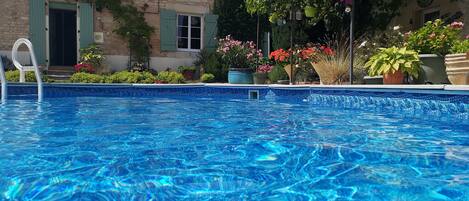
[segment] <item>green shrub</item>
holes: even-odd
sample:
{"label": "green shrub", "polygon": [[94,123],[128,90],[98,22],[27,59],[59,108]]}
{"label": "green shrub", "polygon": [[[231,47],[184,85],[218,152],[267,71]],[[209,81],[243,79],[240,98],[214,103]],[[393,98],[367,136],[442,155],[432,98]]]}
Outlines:
{"label": "green shrub", "polygon": [[469,52],[469,39],[464,39],[466,40],[456,42],[453,46],[451,50],[451,53],[455,54],[460,53],[464,53]]}
{"label": "green shrub", "polygon": [[103,83],[105,79],[105,77],[100,75],[87,73],[81,72],[77,73],[76,73],[71,76],[70,81],[73,83]]}
{"label": "green shrub", "polygon": [[137,83],[150,84],[155,82],[155,76],[153,75],[149,72],[140,72],[136,71],[132,72],[126,71],[122,71],[113,74],[107,77],[105,81],[107,83]]}
{"label": "green shrub", "polygon": [[[7,80],[7,81],[12,82],[19,82],[20,77],[20,73],[19,70],[14,70],[12,71],[7,71],[5,72],[5,76]],[[36,82],[36,77],[34,72],[30,71],[31,72],[26,72],[25,77],[25,81],[28,82]],[[47,76],[43,74],[42,75],[43,82],[47,82],[48,80]]]}
{"label": "green shrub", "polygon": [[414,32],[410,34],[407,40],[407,44],[409,48],[414,50],[421,54],[437,54],[444,55],[448,54],[450,50],[453,45],[459,38],[460,29],[455,28],[450,25],[445,25],[442,20],[438,19],[433,22],[429,22],[425,23],[425,26]]}
{"label": "green shrub", "polygon": [[163,71],[159,73],[158,74],[156,77],[156,81],[160,83],[168,83],[175,84],[184,83],[184,77],[181,73],[175,72],[165,71]]}
{"label": "green shrub", "polygon": [[178,72],[183,73],[187,71],[195,72],[196,71],[196,67],[192,66],[179,66],[178,68]]}
{"label": "green shrub", "polygon": [[206,73],[202,75],[201,78],[201,82],[206,83],[210,83],[214,81],[215,80],[215,76],[214,75],[209,73]]}
{"label": "green shrub", "polygon": [[268,75],[269,79],[272,83],[276,83],[279,80],[288,80],[288,75],[286,71],[284,70],[283,66],[279,65],[275,65],[272,70]]}
{"label": "green shrub", "polygon": [[215,77],[215,81],[221,82],[225,82],[228,80],[227,77],[229,68],[221,62],[221,55],[219,54],[215,51],[211,51],[204,49],[199,54],[197,59],[194,64],[202,69],[203,68],[204,69],[204,73],[208,73],[214,75]]}
{"label": "green shrub", "polygon": [[408,74],[414,77],[418,77],[418,74],[420,70],[420,62],[419,57],[417,52],[412,50],[408,50],[406,47],[402,48],[394,47],[389,48],[382,48],[374,55],[370,59],[365,65],[369,70],[370,77],[371,76],[383,75],[389,73],[394,73],[397,71]]}

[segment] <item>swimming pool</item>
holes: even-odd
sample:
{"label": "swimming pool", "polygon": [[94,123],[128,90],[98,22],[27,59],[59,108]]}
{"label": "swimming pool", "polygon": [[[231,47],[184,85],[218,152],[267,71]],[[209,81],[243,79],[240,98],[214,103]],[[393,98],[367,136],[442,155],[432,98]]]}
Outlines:
{"label": "swimming pool", "polygon": [[[11,87],[11,97],[6,104],[0,105],[0,199],[7,200],[259,200],[469,200],[469,97],[465,95],[445,95],[441,94],[337,90],[320,90],[309,88],[282,89],[265,87],[209,87],[203,86],[181,87],[145,87],[119,86],[101,87],[56,85],[45,87],[46,97],[42,103],[36,103],[33,95],[21,95],[35,90],[33,86]],[[248,91],[259,91],[260,100],[248,100]]]}

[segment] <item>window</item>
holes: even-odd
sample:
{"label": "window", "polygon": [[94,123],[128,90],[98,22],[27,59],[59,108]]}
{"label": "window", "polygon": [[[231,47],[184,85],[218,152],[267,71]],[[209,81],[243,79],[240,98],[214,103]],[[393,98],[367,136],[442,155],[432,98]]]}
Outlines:
{"label": "window", "polygon": [[188,51],[196,50],[200,50],[201,48],[201,37],[202,33],[201,29],[202,25],[201,17],[197,16],[183,15],[178,15],[178,20],[177,18],[178,23],[177,28],[177,43],[178,49],[183,50],[190,50]]}
{"label": "window", "polygon": [[433,21],[440,18],[440,13],[439,9],[438,9],[432,8],[434,9],[428,9],[423,11],[422,20],[423,20],[422,23],[423,23],[422,25],[429,21]]}

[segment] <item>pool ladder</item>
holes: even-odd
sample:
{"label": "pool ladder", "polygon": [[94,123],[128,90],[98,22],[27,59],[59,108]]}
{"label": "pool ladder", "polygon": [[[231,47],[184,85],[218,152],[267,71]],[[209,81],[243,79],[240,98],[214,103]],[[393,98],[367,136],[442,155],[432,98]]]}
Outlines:
{"label": "pool ladder", "polygon": [[[43,86],[41,73],[34,53],[33,45],[29,40],[24,38],[20,38],[14,43],[12,51],[12,60],[15,67],[19,70],[20,74],[20,82],[22,83],[26,82],[25,77],[26,72],[30,71],[34,71],[37,82],[38,90],[38,102],[41,102],[43,98]],[[18,60],[18,48],[23,44],[27,46],[29,51],[32,64],[32,66],[23,66]],[[7,98],[7,82],[4,69],[3,62],[0,57],[0,69],[1,91],[1,102],[5,102]]]}

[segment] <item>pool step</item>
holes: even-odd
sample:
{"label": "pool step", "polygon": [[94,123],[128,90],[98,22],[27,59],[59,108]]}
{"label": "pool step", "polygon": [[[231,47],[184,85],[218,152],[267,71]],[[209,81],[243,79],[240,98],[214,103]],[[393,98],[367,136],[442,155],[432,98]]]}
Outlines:
{"label": "pool step", "polygon": [[74,67],[70,66],[50,66],[47,71],[48,78],[55,80],[68,80],[75,72],[75,71]]}

